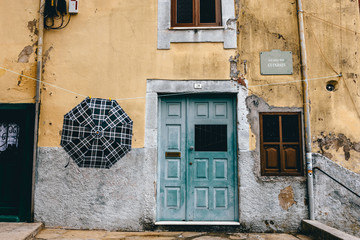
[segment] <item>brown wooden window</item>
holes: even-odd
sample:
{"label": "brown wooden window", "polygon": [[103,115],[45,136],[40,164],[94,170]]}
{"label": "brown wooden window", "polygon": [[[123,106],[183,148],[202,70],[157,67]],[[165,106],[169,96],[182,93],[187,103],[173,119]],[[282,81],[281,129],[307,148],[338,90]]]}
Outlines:
{"label": "brown wooden window", "polygon": [[171,27],[198,27],[217,26],[221,26],[221,0],[171,0]]}
{"label": "brown wooden window", "polygon": [[261,174],[265,176],[278,176],[282,175],[299,176],[303,175],[302,145],[300,113],[260,113],[260,135],[261,139],[260,143],[261,159]]}

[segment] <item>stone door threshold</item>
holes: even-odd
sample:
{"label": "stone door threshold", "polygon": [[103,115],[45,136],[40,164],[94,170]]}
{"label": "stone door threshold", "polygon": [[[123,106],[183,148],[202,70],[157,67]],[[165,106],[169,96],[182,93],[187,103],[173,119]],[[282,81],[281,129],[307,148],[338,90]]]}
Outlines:
{"label": "stone door threshold", "polygon": [[156,224],[154,225],[208,225],[219,225],[236,226],[241,224],[239,222],[231,221],[159,221],[154,223]]}

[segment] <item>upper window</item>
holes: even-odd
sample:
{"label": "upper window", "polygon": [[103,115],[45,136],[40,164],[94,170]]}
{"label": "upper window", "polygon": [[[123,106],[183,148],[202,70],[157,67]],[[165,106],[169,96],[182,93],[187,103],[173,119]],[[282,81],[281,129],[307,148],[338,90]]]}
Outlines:
{"label": "upper window", "polygon": [[217,43],[222,42],[225,49],[237,49],[236,19],[235,14],[235,0],[158,0],[158,25],[157,48],[160,49],[170,49],[170,43],[191,43],[212,42]]}
{"label": "upper window", "polygon": [[301,140],[301,120],[300,113],[260,113],[260,120],[261,150],[261,174],[265,176],[275,176],[284,175],[299,176],[303,175],[302,147]]}
{"label": "upper window", "polygon": [[221,5],[220,0],[171,0],[171,27],[196,27],[221,26]]}

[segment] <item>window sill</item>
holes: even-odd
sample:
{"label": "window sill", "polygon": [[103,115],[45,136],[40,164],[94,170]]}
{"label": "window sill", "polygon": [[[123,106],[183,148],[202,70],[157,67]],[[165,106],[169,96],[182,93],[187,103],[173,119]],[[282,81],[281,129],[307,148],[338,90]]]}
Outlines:
{"label": "window sill", "polygon": [[209,26],[207,27],[170,27],[169,30],[222,30],[226,28],[223,26],[212,26],[214,27]]}
{"label": "window sill", "polygon": [[260,176],[262,175],[258,176],[258,179],[263,182],[277,182],[292,181],[303,182],[307,181],[307,177],[305,176],[271,176]]}

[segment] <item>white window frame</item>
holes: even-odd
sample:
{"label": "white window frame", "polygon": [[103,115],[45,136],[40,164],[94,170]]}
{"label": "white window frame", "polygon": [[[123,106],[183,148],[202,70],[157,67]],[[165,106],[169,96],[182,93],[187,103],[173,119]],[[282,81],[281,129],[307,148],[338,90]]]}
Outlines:
{"label": "white window frame", "polygon": [[170,43],[181,42],[224,42],[224,49],[237,49],[236,24],[234,0],[221,0],[222,22],[222,26],[210,27],[171,27],[171,0],[158,0],[158,32],[157,49],[170,49]]}

